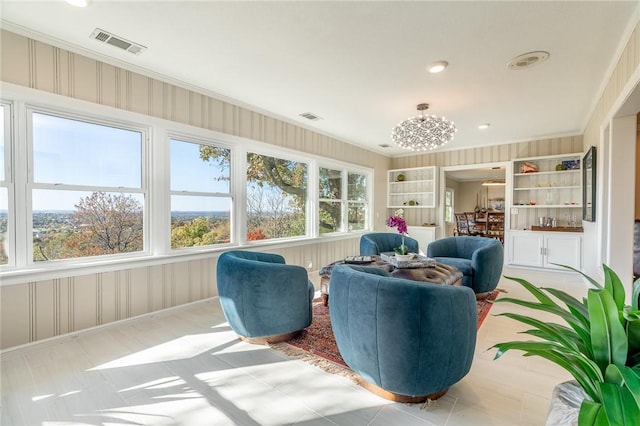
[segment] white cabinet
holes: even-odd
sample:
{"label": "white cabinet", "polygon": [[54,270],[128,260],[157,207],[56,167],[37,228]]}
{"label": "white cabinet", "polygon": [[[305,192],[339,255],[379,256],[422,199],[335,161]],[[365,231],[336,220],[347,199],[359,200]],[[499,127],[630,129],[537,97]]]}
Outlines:
{"label": "white cabinet", "polygon": [[436,183],[436,173],[437,169],[434,165],[429,167],[424,167],[404,169],[389,170],[387,178],[388,186],[388,191],[387,208],[431,208],[436,207],[437,200],[436,199],[437,188]]}
{"label": "white cabinet", "polygon": [[408,226],[408,236],[417,240],[419,244],[419,248],[421,253],[426,254],[426,249],[428,244],[436,239],[436,227],[414,226]]}
{"label": "white cabinet", "polygon": [[567,265],[577,269],[581,269],[582,261],[582,233],[560,232],[509,231],[509,244],[508,263],[514,265],[528,266],[555,269],[565,269],[553,264]]}

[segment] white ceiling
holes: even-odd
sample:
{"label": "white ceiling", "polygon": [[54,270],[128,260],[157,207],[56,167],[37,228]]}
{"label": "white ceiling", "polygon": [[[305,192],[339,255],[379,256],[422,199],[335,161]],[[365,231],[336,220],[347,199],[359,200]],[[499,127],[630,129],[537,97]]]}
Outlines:
{"label": "white ceiling", "polygon": [[[453,120],[459,130],[452,141],[440,150],[467,148],[581,133],[640,14],[639,1],[494,1],[409,1],[280,2],[266,1],[91,1],[87,8],[76,8],[61,0],[41,2],[0,0],[1,27],[121,66],[185,85],[393,157],[408,152],[396,147],[380,148],[380,144],[391,144],[390,131],[400,121],[417,114],[416,105],[423,102],[432,104],[429,112]],[[88,37],[97,27],[148,47],[141,55],[134,55]],[[508,70],[506,63],[518,55],[537,50],[549,51],[549,60],[526,70]],[[451,65],[444,73],[434,75],[426,72],[427,64],[444,59]],[[311,112],[323,118],[313,123],[297,115]],[[481,131],[476,126],[491,122],[489,129]]]}

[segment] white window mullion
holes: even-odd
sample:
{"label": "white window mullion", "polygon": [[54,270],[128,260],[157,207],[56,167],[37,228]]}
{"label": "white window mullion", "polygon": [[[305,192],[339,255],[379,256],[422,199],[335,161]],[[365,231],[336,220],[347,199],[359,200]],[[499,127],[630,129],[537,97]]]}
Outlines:
{"label": "white window mullion", "polygon": [[148,208],[149,212],[148,216],[150,236],[148,240],[150,254],[164,254],[170,251],[171,225],[171,220],[169,188],[170,165],[169,148],[169,137],[165,128],[160,127],[156,127],[154,132],[151,134],[153,142],[149,144],[149,156],[147,176],[149,176],[149,193]]}
{"label": "white window mullion", "polygon": [[348,211],[349,206],[348,193],[348,170],[342,169],[341,171],[342,187],[341,191],[342,195],[340,202],[341,202],[341,208],[342,216],[341,227],[340,232],[349,232]]}
{"label": "white window mullion", "polygon": [[245,145],[232,149],[231,153],[232,159],[232,170],[231,193],[233,194],[232,203],[232,211],[231,220],[232,238],[231,242],[235,244],[242,245],[246,244],[247,226],[247,175],[246,171],[247,157],[247,151]]}
{"label": "white window mullion", "polygon": [[15,259],[17,268],[24,267],[30,264],[33,257],[33,246],[32,242],[33,236],[31,205],[31,189],[29,184],[33,178],[30,150],[31,145],[30,134],[27,130],[31,124],[24,102],[15,102],[13,115],[14,161],[13,173],[15,193],[14,197],[15,229],[14,234],[16,239],[15,244]]}
{"label": "white window mullion", "polygon": [[306,221],[307,236],[314,238],[319,235],[319,172],[318,174],[319,166],[317,161],[312,161],[308,163],[308,181],[307,188]]}

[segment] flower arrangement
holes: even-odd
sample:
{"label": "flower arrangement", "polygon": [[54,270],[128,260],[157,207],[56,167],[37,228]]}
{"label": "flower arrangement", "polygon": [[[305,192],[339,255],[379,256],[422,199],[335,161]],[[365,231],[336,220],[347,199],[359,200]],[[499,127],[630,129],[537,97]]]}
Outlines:
{"label": "flower arrangement", "polygon": [[402,237],[402,241],[400,246],[394,249],[396,254],[405,255],[409,254],[409,249],[404,243],[404,238],[407,232],[407,226],[406,221],[403,217],[404,212],[403,209],[399,209],[394,212],[394,215],[389,216],[386,223],[388,227],[395,228],[397,229],[398,233],[400,233]]}

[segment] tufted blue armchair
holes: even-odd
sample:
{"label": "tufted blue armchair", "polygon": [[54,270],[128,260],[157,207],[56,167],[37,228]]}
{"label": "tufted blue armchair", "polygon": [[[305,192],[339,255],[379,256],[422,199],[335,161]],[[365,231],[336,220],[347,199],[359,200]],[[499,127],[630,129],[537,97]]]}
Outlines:
{"label": "tufted blue armchair", "polygon": [[449,387],[459,381],[469,372],[474,354],[477,330],[477,308],[474,292],[468,287],[434,284],[392,277],[385,271],[379,268],[350,265],[338,265],[333,269],[331,277],[331,322],[338,348],[345,363],[362,378],[361,385],[380,396],[399,402],[418,402],[436,398],[444,394]]}
{"label": "tufted blue armchair", "polygon": [[431,242],[427,248],[427,256],[439,262],[457,267],[463,274],[462,285],[471,287],[478,296],[482,296],[496,288],[501,276],[504,260],[504,250],[500,241],[492,238],[469,236],[458,236],[444,238]]}
{"label": "tufted blue armchair", "polygon": [[287,340],[297,332],[309,326],[312,321],[312,310],[311,303],[314,293],[314,287],[308,279],[307,272],[302,266],[286,265],[283,257],[275,254],[236,250],[225,252],[219,256],[217,267],[217,284],[220,301],[224,314],[231,327],[243,340],[261,344]]}
{"label": "tufted blue armchair", "polygon": [[[398,233],[368,233],[362,235],[360,239],[360,255],[378,255],[383,252],[393,252],[395,248],[399,247],[402,242],[402,236]],[[418,241],[405,235],[405,245],[407,245],[410,253],[418,253],[419,249]]]}

